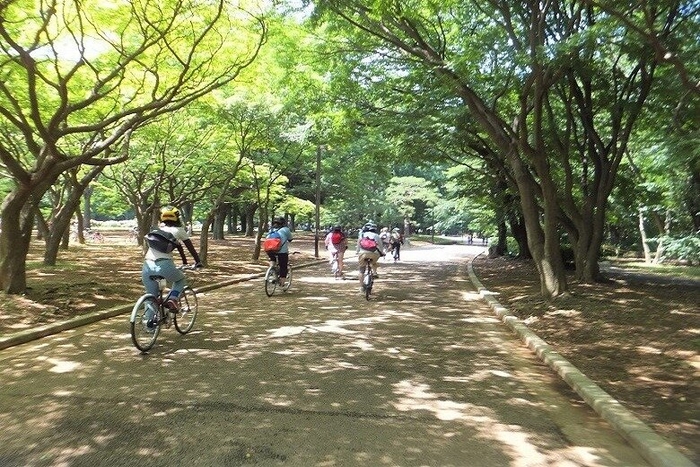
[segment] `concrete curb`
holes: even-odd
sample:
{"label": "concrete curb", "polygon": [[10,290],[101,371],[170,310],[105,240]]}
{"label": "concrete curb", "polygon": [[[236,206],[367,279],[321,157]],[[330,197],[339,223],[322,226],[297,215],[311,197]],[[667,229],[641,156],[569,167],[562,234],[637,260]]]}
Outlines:
{"label": "concrete curb", "polygon": [[[76,317],[71,319],[34,327],[30,329],[6,335],[0,336],[0,350],[28,342],[99,321],[132,312],[133,307],[133,303],[116,306],[105,310],[97,311]],[[265,273],[261,272],[230,280],[195,288],[196,292],[205,292],[242,282],[264,277]],[[292,267],[294,269],[304,268],[326,260],[318,260]]]}
{"label": "concrete curb", "polygon": [[562,377],[584,400],[589,405],[621,435],[654,467],[698,467],[696,465],[619,403],[534,333],[520,320],[497,301],[493,293],[487,290],[478,279],[473,268],[473,259],[468,262],[468,271],[471,281],[499,318],[545,363]]}

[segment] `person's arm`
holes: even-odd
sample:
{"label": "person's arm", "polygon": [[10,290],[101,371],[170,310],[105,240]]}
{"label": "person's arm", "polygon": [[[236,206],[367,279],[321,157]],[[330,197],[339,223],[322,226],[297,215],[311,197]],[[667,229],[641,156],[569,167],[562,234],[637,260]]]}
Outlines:
{"label": "person's arm", "polygon": [[[193,258],[195,262],[195,267],[199,267],[202,266],[199,256],[190,238],[188,238],[182,241]],[[187,264],[186,257],[185,259],[184,251],[182,251],[182,247],[180,247],[180,251],[183,258],[183,264]]]}
{"label": "person's arm", "polygon": [[184,250],[182,246],[181,242],[179,242],[175,245],[179,253],[183,264],[187,264],[187,259],[185,255]]}

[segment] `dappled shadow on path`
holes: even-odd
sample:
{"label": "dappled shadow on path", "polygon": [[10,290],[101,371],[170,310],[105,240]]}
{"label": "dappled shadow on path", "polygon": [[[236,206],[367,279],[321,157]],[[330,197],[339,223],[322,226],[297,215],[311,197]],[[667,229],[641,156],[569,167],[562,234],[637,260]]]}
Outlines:
{"label": "dappled shadow on path", "polygon": [[184,337],[167,328],[150,354],[141,355],[131,346],[126,319],[121,318],[69,332],[7,353],[1,363],[0,422],[3,426],[0,465],[112,464],[185,465],[474,465],[643,465],[632,451],[566,387],[523,348],[495,318],[468,281],[464,258],[468,250],[455,250],[441,261],[435,251],[405,251],[403,262],[382,264],[374,298],[366,302],[355,280],[335,281],[324,264],[297,270],[291,291],[267,298],[260,279],[201,294],[201,313],[192,333]]}

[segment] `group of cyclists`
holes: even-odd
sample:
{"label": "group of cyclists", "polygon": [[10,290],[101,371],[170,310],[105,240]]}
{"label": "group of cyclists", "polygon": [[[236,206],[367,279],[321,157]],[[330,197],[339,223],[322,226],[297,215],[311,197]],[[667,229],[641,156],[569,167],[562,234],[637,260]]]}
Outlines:
{"label": "group of cyclists", "polygon": [[[355,251],[358,256],[359,270],[359,278],[361,286],[365,262],[369,260],[371,270],[374,277],[378,277],[377,271],[379,259],[390,254],[395,262],[400,260],[400,249],[405,241],[399,229],[395,227],[391,232],[386,226],[378,233],[378,226],[370,220],[360,230],[355,247]],[[344,265],[344,255],[349,246],[347,236],[340,225],[336,225],[325,237],[325,246],[329,253],[331,261],[337,260],[340,277],[343,277]]]}
{"label": "group of cyclists", "polygon": [[[362,227],[356,242],[355,251],[358,256],[361,282],[366,260],[368,260],[374,277],[378,277],[377,271],[379,258],[390,255],[395,261],[400,261],[400,250],[405,240],[397,227],[390,231],[386,226],[380,232],[375,222],[369,221]],[[166,252],[160,251],[157,242],[150,243],[145,256],[142,271],[142,282],[148,292],[155,293],[153,281],[148,278],[154,275],[159,275],[174,285],[167,306],[172,309],[177,306],[177,297],[185,285],[185,276],[175,265],[171,248]],[[182,247],[183,243],[195,262],[195,267],[202,267],[201,262],[187,231],[183,225],[180,212],[176,207],[166,206],[161,209],[159,232],[164,235],[171,235],[175,248],[180,254],[183,264],[188,264]],[[284,217],[275,217],[272,222],[270,230],[279,238],[280,246],[276,251],[266,251],[271,265],[277,261],[280,269],[280,285],[285,286],[289,268],[289,244],[294,238]],[[339,276],[344,277],[344,257],[350,243],[341,225],[337,225],[325,236],[325,245],[331,259],[337,258]]]}

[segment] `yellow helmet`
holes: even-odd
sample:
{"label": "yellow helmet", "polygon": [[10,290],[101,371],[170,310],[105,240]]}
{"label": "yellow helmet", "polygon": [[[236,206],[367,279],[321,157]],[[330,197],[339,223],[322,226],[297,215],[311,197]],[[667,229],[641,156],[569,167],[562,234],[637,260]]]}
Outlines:
{"label": "yellow helmet", "polygon": [[179,210],[175,207],[171,206],[167,206],[162,208],[161,207],[160,216],[160,221],[169,221],[178,222],[180,219],[180,214]]}

